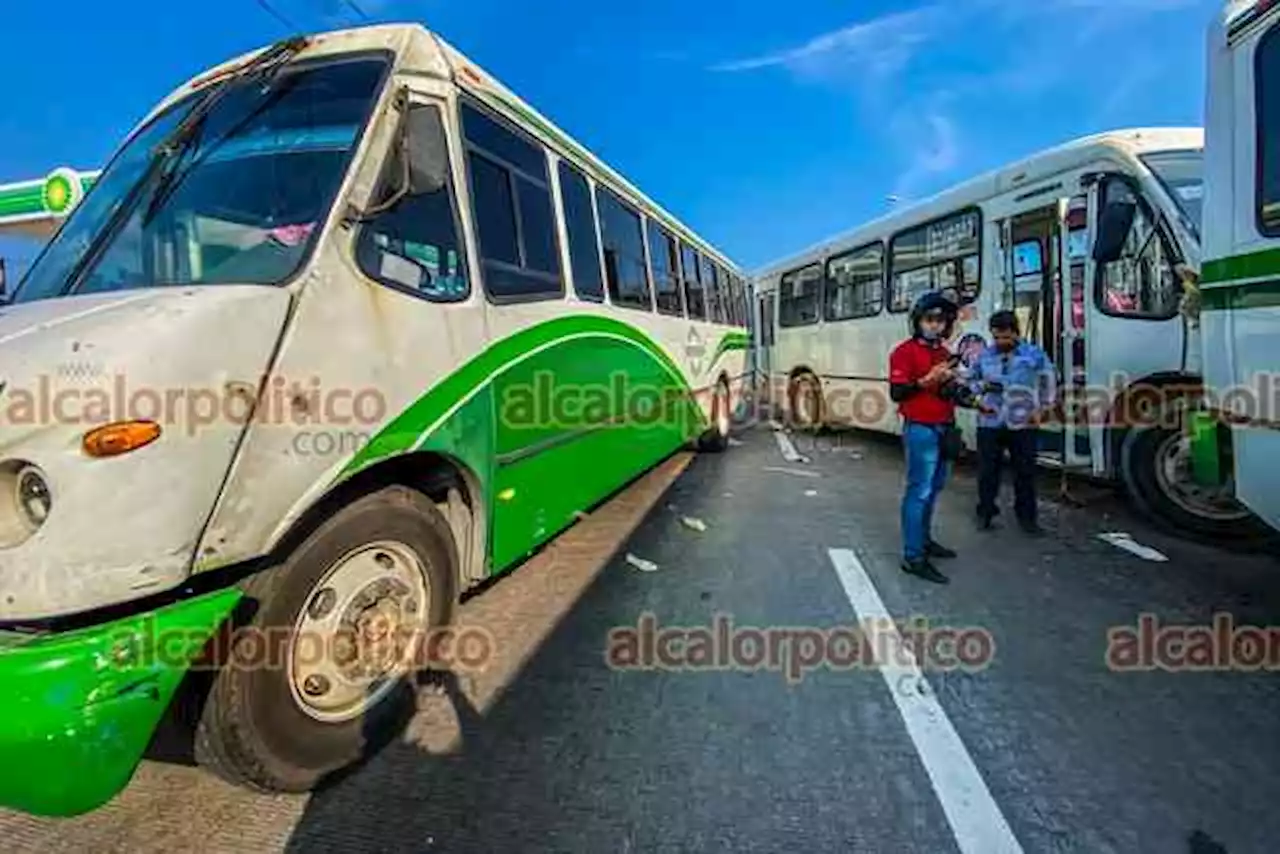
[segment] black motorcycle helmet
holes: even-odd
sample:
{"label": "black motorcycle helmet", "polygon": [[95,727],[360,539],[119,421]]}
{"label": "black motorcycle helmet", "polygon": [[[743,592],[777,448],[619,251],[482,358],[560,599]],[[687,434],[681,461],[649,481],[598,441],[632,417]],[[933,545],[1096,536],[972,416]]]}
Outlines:
{"label": "black motorcycle helmet", "polygon": [[925,313],[940,309],[943,313],[945,322],[943,338],[948,338],[952,334],[959,312],[959,306],[943,292],[933,291],[919,297],[912,308],[909,317],[909,329],[912,336],[919,335],[920,322]]}

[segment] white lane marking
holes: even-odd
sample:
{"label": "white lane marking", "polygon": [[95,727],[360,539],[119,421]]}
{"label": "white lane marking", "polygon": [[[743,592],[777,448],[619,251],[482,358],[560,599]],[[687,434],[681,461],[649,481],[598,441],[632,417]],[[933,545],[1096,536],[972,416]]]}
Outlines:
{"label": "white lane marking", "polygon": [[806,463],[810,461],[798,452],[790,438],[785,432],[777,429],[774,433],[779,448],[785,460],[792,463]]}
{"label": "white lane marking", "polygon": [[[887,635],[888,650],[901,650],[902,655],[878,662],[880,672],[893,697],[944,811],[960,851],[966,854],[1021,854],[1022,849],[964,745],[918,667],[909,647],[905,645],[867,573],[854,551],[846,549],[829,549],[830,559],[859,620],[865,625],[869,621]],[[922,685],[923,691],[909,692],[898,689],[904,682]]]}

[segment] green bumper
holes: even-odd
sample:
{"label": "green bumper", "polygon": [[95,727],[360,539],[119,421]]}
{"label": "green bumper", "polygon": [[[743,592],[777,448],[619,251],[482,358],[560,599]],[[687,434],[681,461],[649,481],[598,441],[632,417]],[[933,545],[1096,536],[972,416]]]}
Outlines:
{"label": "green bumper", "polygon": [[63,817],[85,813],[106,803],[128,784],[161,718],[189,666],[240,598],[240,591],[230,588],[143,614],[89,628],[0,647],[0,770],[0,805],[39,815]]}

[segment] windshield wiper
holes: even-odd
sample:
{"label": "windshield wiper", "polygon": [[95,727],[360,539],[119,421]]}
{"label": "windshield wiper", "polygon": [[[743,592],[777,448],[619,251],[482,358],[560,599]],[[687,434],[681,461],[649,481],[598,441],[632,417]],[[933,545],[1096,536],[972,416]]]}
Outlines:
{"label": "windshield wiper", "polygon": [[[197,102],[173,131],[153,148],[152,157],[161,159],[163,166],[156,181],[152,197],[142,217],[142,225],[146,224],[161,210],[188,170],[180,170],[179,166],[185,154],[195,150],[209,115],[234,84],[262,77],[269,89],[280,71],[307,43],[306,37],[297,37],[270,47],[257,57],[219,77],[201,100]],[[258,115],[272,99],[268,99],[245,119]]]}
{"label": "windshield wiper", "polygon": [[[175,128],[153,147],[150,160],[144,172],[134,184],[104,226],[95,236],[67,277],[62,293],[72,293],[86,273],[92,269],[133,212],[147,188],[159,177],[155,195],[167,194],[173,186],[176,171],[174,167],[188,147],[210,112],[235,81],[278,70],[311,42],[307,36],[297,36],[277,42],[248,60],[218,74]],[[154,202],[154,198],[143,218],[148,220],[159,208]]]}

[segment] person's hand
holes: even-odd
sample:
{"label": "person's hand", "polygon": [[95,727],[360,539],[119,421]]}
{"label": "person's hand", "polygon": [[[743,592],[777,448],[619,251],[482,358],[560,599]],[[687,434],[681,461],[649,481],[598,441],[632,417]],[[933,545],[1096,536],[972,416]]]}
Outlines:
{"label": "person's hand", "polygon": [[939,363],[931,368],[921,380],[922,384],[927,385],[936,385],[951,379],[954,375],[954,370],[946,363]]}

